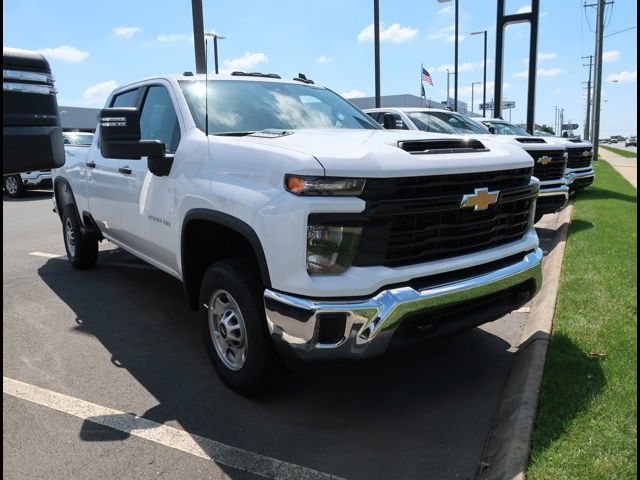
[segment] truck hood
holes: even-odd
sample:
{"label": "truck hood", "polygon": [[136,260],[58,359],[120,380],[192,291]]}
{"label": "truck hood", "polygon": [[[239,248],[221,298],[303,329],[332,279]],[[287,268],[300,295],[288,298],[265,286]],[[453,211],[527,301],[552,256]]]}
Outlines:
{"label": "truck hood", "polygon": [[[311,155],[323,166],[326,175],[333,176],[382,177],[449,174],[524,168],[531,167],[533,163],[531,158],[520,146],[495,141],[490,135],[462,136],[458,137],[415,131],[392,130],[316,129],[302,129],[283,136],[264,137],[252,136],[243,137],[242,141],[280,147]],[[398,141],[445,139],[453,138],[478,138],[488,150],[464,153],[448,153],[412,154],[398,147]]]}

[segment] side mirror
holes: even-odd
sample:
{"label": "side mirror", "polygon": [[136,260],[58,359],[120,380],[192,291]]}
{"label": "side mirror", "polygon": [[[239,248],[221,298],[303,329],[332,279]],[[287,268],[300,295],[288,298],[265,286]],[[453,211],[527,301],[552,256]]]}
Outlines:
{"label": "side mirror", "polygon": [[489,133],[492,134],[496,134],[496,132],[497,132],[495,127],[491,126],[489,126],[488,129]]}
{"label": "side mirror", "polygon": [[2,158],[3,175],[62,167],[65,161],[61,122],[54,83],[49,64],[44,56],[36,52],[26,50],[3,47],[3,154]]}
{"label": "side mirror", "polygon": [[384,113],[383,118],[383,127],[386,129],[396,129],[398,128],[396,122],[396,120],[393,114],[389,113]]}
{"label": "side mirror", "polygon": [[108,158],[138,160],[144,157],[156,157],[165,158],[165,144],[159,140],[140,140],[140,131],[138,108],[128,107],[126,108],[107,108],[100,111],[100,149],[103,157]]}

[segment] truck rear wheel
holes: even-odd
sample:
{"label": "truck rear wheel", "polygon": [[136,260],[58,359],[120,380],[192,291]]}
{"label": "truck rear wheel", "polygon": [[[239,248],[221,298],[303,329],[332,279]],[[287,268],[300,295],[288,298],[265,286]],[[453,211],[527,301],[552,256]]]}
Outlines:
{"label": "truck rear wheel", "polygon": [[262,291],[255,279],[257,275],[249,263],[240,259],[231,259],[215,263],[205,272],[200,289],[200,313],[204,340],[207,352],[219,376],[228,387],[242,394],[249,395],[268,390],[285,372],[284,365],[276,352],[268,331],[262,300]]}
{"label": "truck rear wheel", "polygon": [[83,233],[78,215],[76,209],[73,205],[66,205],[63,210],[62,220],[64,244],[68,259],[73,267],[80,270],[86,270],[94,268],[97,262],[98,246],[98,240],[92,235],[87,233]]}
{"label": "truck rear wheel", "polygon": [[3,188],[7,195],[12,198],[17,198],[22,196],[26,190],[24,184],[20,175],[16,175],[3,176]]}

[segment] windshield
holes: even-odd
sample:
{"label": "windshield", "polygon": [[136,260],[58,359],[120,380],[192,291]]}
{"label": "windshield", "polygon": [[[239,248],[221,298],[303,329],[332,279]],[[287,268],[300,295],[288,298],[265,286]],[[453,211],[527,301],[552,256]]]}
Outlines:
{"label": "windshield", "polygon": [[66,132],[65,134],[73,144],[80,145],[91,145],[93,140],[94,134],[90,133],[76,133]]}
{"label": "windshield", "polygon": [[[208,81],[207,93],[209,134],[228,134],[253,132],[268,129],[337,128],[364,129],[381,129],[370,118],[335,93],[317,86],[270,82],[231,80]],[[204,81],[181,81],[180,84],[191,112],[198,128],[205,132],[205,94]]]}
{"label": "windshield", "polygon": [[536,136],[545,137],[552,137],[555,136],[547,132],[543,131],[536,131],[538,130],[534,131],[534,135]]}
{"label": "windshield", "polygon": [[531,136],[526,130],[511,124],[500,122],[495,122],[485,121],[485,125],[494,127],[496,131],[495,133],[499,135],[508,135]]}
{"label": "windshield", "polygon": [[417,111],[406,113],[409,117],[420,130],[431,132],[451,134],[467,134],[471,133],[480,134],[487,134],[488,132],[480,125],[466,118],[462,115],[452,112],[443,112],[433,111],[431,112]]}

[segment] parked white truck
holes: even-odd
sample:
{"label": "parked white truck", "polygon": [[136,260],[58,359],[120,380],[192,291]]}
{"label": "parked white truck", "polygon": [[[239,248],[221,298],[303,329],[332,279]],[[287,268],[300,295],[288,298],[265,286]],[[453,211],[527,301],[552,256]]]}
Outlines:
{"label": "parked white truck", "polygon": [[554,141],[548,142],[542,138],[531,136],[525,131],[515,126],[510,130],[503,129],[499,131],[493,124],[486,124],[484,118],[471,118],[450,110],[427,108],[387,108],[368,109],[364,111],[383,125],[386,116],[393,116],[386,121],[393,120],[388,127],[456,135],[470,135],[482,140],[492,135],[495,141],[502,141],[520,146],[531,156],[534,162],[534,176],[540,180],[540,191],[536,206],[535,223],[539,221],[543,215],[558,212],[568,204],[569,188],[565,177],[567,161],[565,146]]}
{"label": "parked white truck", "polygon": [[232,388],[245,394],[263,390],[284,370],[283,357],[306,360],[357,359],[383,354],[388,348],[493,321],[529,301],[541,287],[541,252],[532,222],[540,182],[534,178],[532,158],[520,148],[496,142],[413,132],[385,131],[362,112],[331,91],[302,78],[286,81],[274,75],[237,73],[209,78],[188,73],[181,76],[159,76],[114,90],[100,116],[99,132],[84,158],[75,157],[55,172],[54,202],[61,219],[65,246],[71,265],[84,270],[95,266],[99,240],[106,239],[182,281],[190,307],[199,309],[207,351],[220,377]]}

